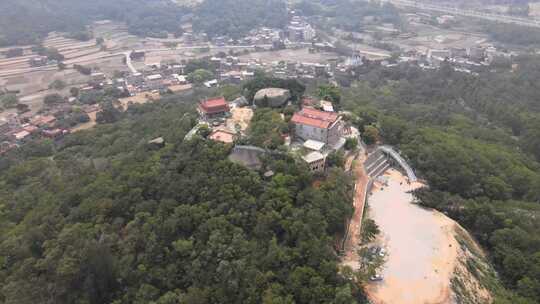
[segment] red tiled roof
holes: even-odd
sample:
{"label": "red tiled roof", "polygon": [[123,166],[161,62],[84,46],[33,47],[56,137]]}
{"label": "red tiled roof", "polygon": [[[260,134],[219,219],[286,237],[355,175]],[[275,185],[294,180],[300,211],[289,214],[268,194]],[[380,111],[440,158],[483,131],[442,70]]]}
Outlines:
{"label": "red tiled roof", "polygon": [[304,108],[299,112],[294,114],[291,121],[296,124],[300,124],[307,125],[319,128],[326,129],[330,127],[333,123],[337,121],[338,115],[334,113],[325,112],[309,108]]}
{"label": "red tiled roof", "polygon": [[333,123],[334,122],[338,119],[338,115],[335,113],[322,111],[311,108],[306,108],[299,112],[304,116],[312,117],[313,118],[331,122]]}
{"label": "red tiled roof", "polygon": [[206,101],[202,101],[199,106],[200,109],[207,114],[214,114],[224,112],[228,112],[230,109],[228,104],[225,99],[226,98],[220,97],[222,98],[217,98],[208,100]]}

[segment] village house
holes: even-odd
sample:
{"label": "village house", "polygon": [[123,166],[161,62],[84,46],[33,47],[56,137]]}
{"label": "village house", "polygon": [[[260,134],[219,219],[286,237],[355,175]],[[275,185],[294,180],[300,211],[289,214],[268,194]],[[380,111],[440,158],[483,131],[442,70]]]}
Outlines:
{"label": "village house", "polygon": [[305,141],[303,145],[304,148],[310,151],[316,151],[321,153],[323,152],[326,145],[325,143],[319,141],[313,140],[310,139],[310,140]]}
{"label": "village house", "polygon": [[148,90],[159,90],[163,88],[164,88],[163,76],[159,74],[153,74],[155,75],[150,75],[146,77],[145,85]]}
{"label": "village house", "polygon": [[224,116],[230,112],[230,108],[227,102],[223,96],[218,98],[210,99],[205,101],[201,101],[198,107],[198,111],[202,118],[207,119],[211,119]]}
{"label": "village house", "polygon": [[66,134],[69,133],[67,132],[69,131],[56,128],[57,129],[49,130],[44,130],[42,131],[42,135],[47,138],[56,139],[60,138]]}
{"label": "village house", "polygon": [[92,81],[100,82],[106,80],[106,77],[104,73],[99,72],[95,72],[91,74],[91,77]]}
{"label": "village house", "polygon": [[312,152],[303,157],[303,160],[307,163],[309,167],[311,172],[322,172],[325,170],[326,160],[324,155],[319,152],[315,151]]}
{"label": "village house", "polygon": [[39,115],[35,117],[29,122],[33,125],[40,127],[52,127],[56,123],[56,119],[53,115],[39,116]]}
{"label": "village house", "polygon": [[39,132],[39,128],[33,125],[29,124],[24,124],[23,126],[22,124],[22,129],[25,131],[29,132],[30,134],[34,134]]}
{"label": "village house", "polygon": [[31,133],[25,130],[21,130],[16,132],[12,134],[12,140],[17,141],[15,142],[21,143],[25,140],[31,136]]}
{"label": "village house", "polygon": [[291,121],[295,126],[295,136],[305,141],[312,139],[329,145],[333,145],[339,141],[341,136],[341,118],[338,114],[330,112],[325,112],[310,108],[304,108],[299,112],[295,113],[291,120]]}
{"label": "village house", "polygon": [[48,61],[48,60],[47,56],[39,56],[31,58],[29,62],[32,67],[39,67],[47,65]]}

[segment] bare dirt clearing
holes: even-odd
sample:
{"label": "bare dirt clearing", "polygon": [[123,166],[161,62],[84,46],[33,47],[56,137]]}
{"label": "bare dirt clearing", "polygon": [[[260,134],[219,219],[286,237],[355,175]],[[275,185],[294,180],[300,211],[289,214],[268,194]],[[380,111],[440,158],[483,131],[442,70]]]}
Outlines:
{"label": "bare dirt clearing", "polygon": [[236,107],[231,110],[232,117],[231,118],[227,120],[227,127],[232,130],[235,130],[237,125],[240,127],[240,131],[245,132],[249,126],[249,125],[253,116],[253,110],[250,108],[240,108]]}
{"label": "bare dirt clearing", "polygon": [[[405,304],[432,304],[455,303],[452,288],[452,282],[455,272],[463,257],[463,251],[456,238],[456,232],[459,227],[455,222],[440,212],[425,209],[411,203],[414,197],[408,192],[422,185],[420,184],[408,185],[407,180],[402,174],[395,170],[390,170],[385,176],[388,180],[388,186],[376,183],[369,199],[370,209],[370,216],[377,224],[381,231],[378,242],[387,252],[386,260],[382,270],[383,281],[371,283],[366,289],[373,303],[380,304],[392,304],[396,303]],[[467,272],[464,276],[471,277]]]}
{"label": "bare dirt clearing", "polygon": [[145,92],[144,93],[140,93],[135,95],[135,96],[123,98],[119,99],[119,108],[124,111],[128,109],[129,105],[134,104],[144,104],[150,102],[156,101],[156,100],[160,99],[160,97],[159,93],[155,93]]}

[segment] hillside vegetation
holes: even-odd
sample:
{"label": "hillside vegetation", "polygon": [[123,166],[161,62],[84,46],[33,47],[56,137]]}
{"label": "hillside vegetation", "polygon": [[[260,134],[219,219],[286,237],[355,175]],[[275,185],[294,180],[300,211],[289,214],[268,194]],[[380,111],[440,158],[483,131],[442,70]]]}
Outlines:
{"label": "hillside vegetation", "polygon": [[[160,303],[352,303],[359,295],[359,289],[338,275],[337,257],[333,247],[334,235],[343,231],[344,218],[351,213],[352,181],[339,169],[334,169],[314,187],[314,180],[307,168],[288,157],[267,159],[263,168],[276,172],[272,178],[262,178],[262,172],[252,171],[226,160],[230,147],[198,137],[184,142],[183,137],[194,124],[193,106],[180,103],[178,99],[170,98],[157,104],[133,106],[117,123],[100,125],[96,129],[70,135],[61,143],[35,142],[2,159],[0,178],[0,302],[8,304],[43,303]],[[167,145],[160,150],[147,146],[147,140],[163,135]]]}
{"label": "hillside vegetation", "polygon": [[[146,0],[95,0],[91,1],[79,0],[2,0],[0,4],[0,46],[36,44],[51,31],[58,31],[76,34],[85,31],[85,27],[93,21],[107,19],[126,22],[130,33],[138,35],[162,36],[164,31],[174,33],[179,30],[181,18],[191,9],[181,7],[169,1],[163,0],[150,1]],[[83,37],[86,35],[77,35]]]}
{"label": "hillside vegetation", "polygon": [[255,29],[262,26],[273,28],[282,28],[287,24],[288,16],[285,1],[281,0],[252,0],[248,1],[242,0],[204,0],[195,10],[193,26],[196,31],[206,33],[211,37],[228,35],[234,38],[240,38],[251,30]]}
{"label": "hillside vegetation", "polygon": [[436,208],[451,216],[469,230],[486,249],[507,290],[491,285],[498,303],[538,303],[540,299],[540,211],[540,112],[538,91],[540,58],[536,57],[518,58],[519,67],[513,72],[504,70],[483,72],[477,76],[455,72],[445,65],[438,71],[424,71],[419,68],[403,64],[396,68],[388,69],[375,64],[368,64],[357,69],[355,87],[344,90],[344,107],[352,111],[355,123],[362,129],[374,126],[386,142],[398,146],[421,176],[426,179],[430,187],[416,192],[417,202],[428,207]]}
{"label": "hillside vegetation", "polygon": [[83,39],[91,38],[86,32],[86,26],[97,20],[109,19],[126,23],[131,34],[142,36],[158,37],[163,38],[169,33],[177,35],[182,35],[181,25],[183,21],[193,20],[194,29],[199,32],[206,33],[211,37],[224,35],[228,35],[234,38],[239,38],[251,30],[261,26],[280,28],[287,24],[288,17],[284,0],[208,0],[187,4],[164,0],[97,0],[93,1],[77,0],[48,0],[44,1],[30,0],[5,0],[0,3],[0,47],[14,45],[38,44],[48,33],[54,31],[67,32],[74,36]]}

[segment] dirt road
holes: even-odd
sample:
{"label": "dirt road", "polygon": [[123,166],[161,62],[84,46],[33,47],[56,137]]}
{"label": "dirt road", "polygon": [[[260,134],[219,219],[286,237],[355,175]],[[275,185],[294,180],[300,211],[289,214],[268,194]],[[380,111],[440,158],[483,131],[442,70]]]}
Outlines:
{"label": "dirt road", "polygon": [[354,166],[353,170],[356,178],[356,185],[354,201],[354,206],[355,210],[349,225],[349,229],[348,238],[346,239],[344,248],[345,254],[341,263],[350,267],[355,270],[359,269],[359,261],[360,259],[357,253],[360,241],[361,230],[361,226],[364,210],[367,191],[367,187],[369,180],[369,178],[364,168],[364,164],[366,157],[364,153],[361,153],[357,160],[353,162]]}

